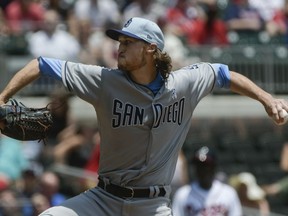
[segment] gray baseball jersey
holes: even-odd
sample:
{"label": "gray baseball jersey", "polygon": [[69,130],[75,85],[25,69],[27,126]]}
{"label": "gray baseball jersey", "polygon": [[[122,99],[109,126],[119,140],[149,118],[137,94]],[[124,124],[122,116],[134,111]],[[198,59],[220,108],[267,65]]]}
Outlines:
{"label": "gray baseball jersey", "polygon": [[[226,65],[203,63],[196,64],[185,67],[170,74],[168,78],[156,95],[147,87],[133,82],[127,74],[117,69],[109,69],[98,66],[87,65],[69,62],[57,62],[51,64],[48,68],[53,65],[58,69],[55,73],[57,78],[61,78],[67,89],[94,106],[96,112],[101,135],[99,176],[113,184],[129,187],[140,188],[154,188],[158,186],[164,186],[166,193],[164,197],[160,197],[152,195],[153,199],[145,198],[122,199],[113,195],[98,187],[93,188],[64,202],[61,207],[54,207],[42,213],[41,216],[49,215],[58,216],[65,214],[71,216],[78,215],[105,216],[109,215],[168,216],[172,215],[169,193],[171,189],[170,185],[176,165],[179,151],[185,139],[190,126],[191,119],[194,109],[201,99],[212,91],[216,86],[221,87],[229,85],[229,77],[223,78],[223,74],[227,75],[229,71]],[[42,67],[44,75],[46,69]],[[61,76],[58,75],[61,67]]]}
{"label": "gray baseball jersey", "polygon": [[62,70],[62,78],[65,85],[69,90],[75,93],[81,98],[93,105],[97,113],[97,117],[99,122],[101,135],[101,151],[99,171],[99,175],[105,177],[109,178],[112,183],[123,186],[127,185],[132,186],[170,185],[173,175],[179,150],[186,137],[194,110],[199,101],[206,95],[212,91],[215,81],[215,72],[210,64],[204,63],[188,66],[172,73],[155,97],[151,90],[144,86],[136,84],[124,73],[116,69],[109,69],[98,66],[90,66],[68,62]]}

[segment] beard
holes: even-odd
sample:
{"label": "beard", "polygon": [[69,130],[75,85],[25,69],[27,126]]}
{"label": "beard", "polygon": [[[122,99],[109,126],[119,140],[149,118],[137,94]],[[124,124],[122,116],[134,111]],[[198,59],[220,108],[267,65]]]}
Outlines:
{"label": "beard", "polygon": [[127,61],[126,58],[118,58],[118,62],[117,65],[118,69],[123,70],[121,71],[125,71],[127,72],[136,70],[142,67],[146,64],[146,61],[143,55],[141,56],[139,57],[141,58],[132,59],[131,61]]}

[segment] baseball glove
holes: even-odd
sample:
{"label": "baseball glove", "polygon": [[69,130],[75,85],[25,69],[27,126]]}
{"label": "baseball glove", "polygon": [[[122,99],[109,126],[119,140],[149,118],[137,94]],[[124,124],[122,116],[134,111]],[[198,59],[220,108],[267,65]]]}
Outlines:
{"label": "baseball glove", "polygon": [[47,106],[42,108],[31,108],[27,107],[21,103],[14,99],[11,99],[7,104],[0,106],[0,121],[4,121],[5,127],[1,129],[1,133],[5,135],[14,139],[25,141],[30,140],[38,140],[40,141],[46,138],[47,134],[53,123],[52,118],[50,111]]}

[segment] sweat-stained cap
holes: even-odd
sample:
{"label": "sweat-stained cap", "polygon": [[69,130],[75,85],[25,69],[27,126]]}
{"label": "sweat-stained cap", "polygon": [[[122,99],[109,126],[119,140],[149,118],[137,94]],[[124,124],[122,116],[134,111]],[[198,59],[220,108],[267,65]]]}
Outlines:
{"label": "sweat-stained cap", "polygon": [[135,18],[130,18],[124,25],[122,29],[123,30],[111,29],[106,30],[106,35],[111,38],[118,41],[119,36],[121,35],[125,35],[134,38],[138,39],[143,40],[151,44],[152,43],[154,43],[158,46],[156,47],[162,51],[163,51],[164,47],[164,36],[160,28],[156,23],[146,19],[137,17],[133,17]]}

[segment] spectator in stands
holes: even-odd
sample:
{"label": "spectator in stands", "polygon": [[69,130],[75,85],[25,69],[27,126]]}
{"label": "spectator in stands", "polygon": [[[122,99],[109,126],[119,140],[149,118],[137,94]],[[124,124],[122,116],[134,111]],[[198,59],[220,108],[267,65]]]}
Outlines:
{"label": "spectator in stands", "polygon": [[155,22],[166,13],[167,8],[162,4],[157,1],[149,0],[133,0],[123,11],[123,18],[124,20],[128,20],[132,17],[142,17],[150,20]]}
{"label": "spectator in stands", "polygon": [[267,22],[272,19],[276,11],[281,10],[284,6],[284,1],[286,0],[275,0],[271,1],[263,0],[248,0],[250,6],[256,9],[260,12],[259,13],[264,21]]}
{"label": "spectator in stands", "polygon": [[3,216],[23,216],[20,204],[18,200],[16,199],[18,198],[16,193],[11,189],[5,189],[7,190],[0,191],[0,215]]}
{"label": "spectator in stands", "polygon": [[[106,36],[103,30],[98,30],[93,32],[93,33],[89,35],[88,42],[87,46],[85,50],[83,49],[81,57],[83,63],[84,62],[90,64],[95,64],[102,65],[106,67],[115,68],[117,67],[117,54],[118,44],[114,41],[109,40]],[[106,25],[102,28],[106,29],[113,28],[118,28],[120,27],[114,25],[111,23],[106,23]]]}
{"label": "spectator in stands", "polygon": [[203,9],[199,6],[195,0],[192,1],[188,0],[176,0],[175,5],[168,8],[166,13],[167,23],[168,21],[172,27],[173,24],[173,33],[175,34],[182,39],[185,43],[192,44],[197,44],[197,41],[195,37],[196,32],[195,24],[196,26],[196,20],[201,19],[199,20],[204,19],[205,15]]}
{"label": "spectator in stands", "polygon": [[94,137],[97,132],[93,126],[87,125],[78,124],[76,128],[71,127],[67,130],[63,131],[66,132],[56,145],[53,150],[54,157],[54,161],[59,164],[64,164],[70,166],[81,168],[84,168],[88,161],[92,151],[93,151],[95,145],[95,141]]}
{"label": "spectator in stands", "polygon": [[24,201],[23,204],[22,208],[23,216],[31,216],[33,213],[33,207],[29,201],[33,196],[33,195],[39,191],[38,181],[38,177],[40,174],[41,173],[38,174],[38,173],[30,167],[23,171],[21,179],[20,178],[16,185],[15,190],[19,196],[20,199]]}
{"label": "spectator in stands", "polygon": [[35,195],[34,193],[31,199],[32,207],[33,207],[33,211],[31,215],[28,216],[37,216],[42,212],[50,207],[51,207],[51,206],[48,199],[43,194],[39,193],[35,193]]}
{"label": "spectator in stands", "polygon": [[275,12],[273,18],[268,21],[267,22],[266,29],[268,33],[271,37],[278,36],[283,36],[283,43],[284,41],[287,45],[288,43],[288,1],[286,0],[284,5],[283,8],[279,9],[276,11]]}
{"label": "spectator in stands", "polygon": [[183,41],[174,33],[174,24],[172,24],[164,17],[160,17],[157,22],[160,27],[163,31],[165,38],[166,43],[165,47],[165,51],[169,53],[171,58],[173,62],[173,68],[175,69],[180,68],[192,62],[196,62],[199,60],[197,59],[192,59],[194,58],[189,56],[189,50],[185,45]]}
{"label": "spectator in stands", "polygon": [[99,158],[99,137],[97,137],[98,132],[99,131],[92,126],[88,125],[77,124],[76,130],[71,127],[67,128],[70,130],[65,130],[65,135],[56,145],[52,150],[53,152],[53,160],[56,165],[63,165],[66,167],[77,168],[85,170],[89,172],[93,175],[94,179],[90,181],[91,178],[75,179],[63,179],[64,185],[66,181],[65,191],[72,196],[87,189],[87,187],[92,185],[94,188],[96,184],[97,186],[98,180],[96,177],[98,172]]}
{"label": "spectator in stands", "polygon": [[171,184],[171,197],[172,199],[174,195],[177,190],[181,187],[189,183],[189,177],[188,166],[186,156],[185,156],[183,151],[180,151],[179,153],[175,171]]}
{"label": "spectator in stands", "polygon": [[26,168],[28,166],[28,162],[24,156],[23,152],[22,151],[22,143],[19,141],[8,137],[3,135],[0,135],[0,174],[6,176],[6,178],[10,181],[15,181],[21,178],[22,173]]}
{"label": "spectator in stands", "polygon": [[[277,181],[267,185],[263,185],[262,187],[268,196],[275,196],[282,195],[288,197],[288,176],[285,176]],[[288,172],[288,142],[287,142],[285,143],[284,143],[281,154],[280,166],[283,171]]]}
{"label": "spectator in stands", "polygon": [[75,2],[76,1],[58,0],[45,0],[43,1],[42,1],[45,8],[48,9],[56,10],[59,14],[61,19],[64,20],[69,21],[70,17],[71,19],[73,9]]}
{"label": "spectator in stands", "polygon": [[5,8],[14,0],[1,0],[0,3],[0,8],[4,10],[5,10]]}
{"label": "spectator in stands", "polygon": [[40,177],[40,188],[39,192],[47,198],[50,204],[50,206],[54,206],[59,205],[65,200],[66,200],[66,196],[62,194],[59,190],[60,184],[60,180],[58,176],[53,172],[49,171],[45,171]]}
{"label": "spectator in stands", "polygon": [[[75,127],[76,127],[75,122],[70,112],[70,94],[60,88],[52,92],[49,96],[49,106],[53,120],[52,126],[47,135],[47,139],[45,141],[48,145],[43,145],[41,153],[40,161],[44,168],[48,167],[55,162],[54,153],[54,147],[62,140],[74,133]],[[70,133],[70,131],[74,131]]]}
{"label": "spectator in stands", "polygon": [[121,15],[118,6],[114,0],[77,0],[74,6],[74,11],[76,19],[76,27],[75,32],[73,32],[80,42],[82,46],[86,46],[88,41],[89,35],[98,30],[103,30],[103,28],[107,23],[111,23],[115,25],[119,24],[122,20],[121,19]]}
{"label": "spectator in stands", "polygon": [[[96,130],[95,134],[92,139],[93,139],[94,146],[92,151],[84,167],[85,171],[94,172],[97,176],[98,174],[99,163],[100,157],[100,145],[101,141],[100,132]],[[95,187],[98,183],[98,178],[93,178],[93,180],[86,180],[84,184],[85,184],[84,187],[88,189],[88,188]]]}
{"label": "spectator in stands", "polygon": [[228,44],[227,33],[226,25],[224,21],[218,17],[218,13],[219,11],[216,0],[215,2],[214,0],[214,4],[209,2],[210,3],[201,3],[201,7],[202,7],[205,14],[203,19],[196,19],[195,24],[195,33],[194,31],[195,43],[198,44],[226,45]]}
{"label": "spectator in stands", "polygon": [[38,31],[34,33],[29,36],[29,48],[32,55],[36,57],[41,56],[48,56],[52,58],[66,59],[71,60],[77,60],[81,48],[80,45],[74,36],[73,36],[64,29],[60,29],[60,18],[58,12],[54,10],[47,10],[44,15],[44,19],[43,23],[42,30]]}
{"label": "spectator in stands", "polygon": [[236,192],[232,187],[226,184],[215,179],[216,170],[217,166],[217,161],[215,152],[210,148],[203,146],[196,151],[192,158],[193,167],[195,171],[196,177],[190,185],[186,185],[182,187],[177,190],[173,199],[173,215],[177,216],[196,215],[219,215],[226,216],[224,215],[242,216],[242,210],[240,202]]}
{"label": "spectator in stands", "polygon": [[[225,21],[227,25],[228,30],[231,34],[231,32],[236,33],[238,38],[240,39],[235,42],[242,42],[247,43],[254,42],[258,41],[258,32],[264,29],[264,21],[256,8],[251,7],[248,2],[248,0],[234,0],[229,3],[229,4],[225,11],[224,18]],[[233,43],[237,39],[233,39]],[[231,37],[230,40],[232,40]]]}
{"label": "spectator in stands", "polygon": [[9,36],[8,26],[6,20],[4,12],[4,9],[0,8],[0,48],[3,53],[3,51],[6,45],[7,40]]}
{"label": "spectator in stands", "polygon": [[53,120],[53,124],[51,129],[49,131],[48,135],[48,139],[51,139],[51,142],[59,142],[62,138],[61,132],[65,133],[64,130],[65,129],[75,123],[70,112],[70,101],[71,95],[62,89],[57,89],[57,92],[56,90],[49,95],[50,99],[49,100],[49,106]]}
{"label": "spectator in stands", "polygon": [[45,9],[44,8],[39,1],[27,0],[15,0],[10,3],[10,5],[9,3],[5,9],[5,13],[9,28],[11,33],[17,35],[29,32],[30,31],[35,31],[39,29],[42,23],[44,17],[44,13]]}
{"label": "spectator in stands", "polygon": [[270,207],[268,202],[266,198],[265,197],[265,193],[260,187],[257,183],[257,182],[254,175],[248,172],[244,172],[234,175],[232,175],[229,180],[229,184],[235,188],[239,196],[241,203],[241,204],[244,208],[244,214],[245,212],[245,208],[249,208],[246,210],[253,209],[259,211],[259,216],[268,216],[270,213]]}

